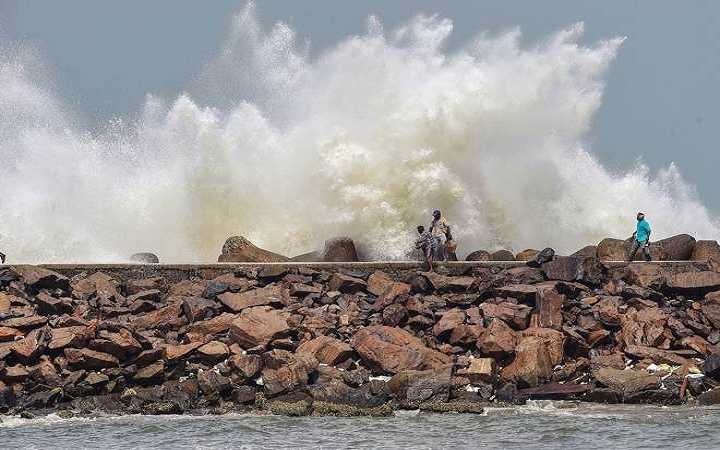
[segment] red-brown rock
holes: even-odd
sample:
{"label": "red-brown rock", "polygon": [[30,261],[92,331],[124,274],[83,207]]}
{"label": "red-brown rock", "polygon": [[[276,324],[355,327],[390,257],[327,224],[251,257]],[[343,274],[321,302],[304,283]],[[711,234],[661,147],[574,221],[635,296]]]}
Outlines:
{"label": "red-brown rock", "polygon": [[477,347],[483,355],[487,355],[497,359],[502,358],[514,352],[517,345],[517,334],[506,323],[497,318],[492,320],[487,328],[477,342]]}
{"label": "red-brown rock", "polygon": [[71,368],[75,369],[94,370],[113,367],[117,367],[119,363],[117,358],[108,354],[87,349],[64,348],[64,353],[68,363]]}
{"label": "red-brown rock", "polygon": [[306,354],[311,355],[317,359],[320,363],[334,366],[348,359],[352,354],[352,347],[349,345],[337,339],[327,336],[319,336],[314,339],[303,343],[297,348],[296,353],[301,354]]}
{"label": "red-brown rock", "polygon": [[360,329],[353,337],[351,343],[357,352],[369,366],[391,373],[396,373],[403,370],[424,370],[438,367],[451,362],[449,357],[439,352],[426,347],[421,340],[402,329],[384,326],[371,326]]}
{"label": "red-brown rock", "polygon": [[282,338],[286,336],[290,329],[286,319],[286,314],[268,307],[261,306],[246,309],[231,323],[229,337],[243,348],[250,348],[258,346],[266,346],[273,340]]}
{"label": "red-brown rock", "polygon": [[367,287],[367,291],[389,302],[393,301],[397,296],[410,293],[411,287],[409,284],[395,281],[382,271],[376,271],[368,278]]}
{"label": "red-brown rock", "polygon": [[262,288],[253,289],[239,293],[226,292],[217,296],[218,300],[233,312],[240,312],[247,308],[275,304],[280,305],[289,303],[289,293],[287,289],[278,285],[273,285]]}

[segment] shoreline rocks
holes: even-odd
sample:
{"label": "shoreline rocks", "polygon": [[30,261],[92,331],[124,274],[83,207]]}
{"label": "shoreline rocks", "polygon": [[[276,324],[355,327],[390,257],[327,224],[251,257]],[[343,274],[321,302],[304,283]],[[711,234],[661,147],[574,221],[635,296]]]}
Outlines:
{"label": "shoreline rocks", "polygon": [[244,411],[298,415],[388,415],[397,409],[474,412],[498,402],[520,403],[530,398],[571,399],[611,403],[708,404],[720,402],[720,275],[711,263],[635,264],[609,265],[592,256],[555,258],[536,267],[498,265],[439,269],[439,274],[413,269],[379,271],[340,266],[336,268],[262,266],[217,272],[188,268],[165,276],[134,271],[55,272],[41,267],[17,266],[0,269],[0,414],[58,411],[68,415],[96,412],[155,414]]}

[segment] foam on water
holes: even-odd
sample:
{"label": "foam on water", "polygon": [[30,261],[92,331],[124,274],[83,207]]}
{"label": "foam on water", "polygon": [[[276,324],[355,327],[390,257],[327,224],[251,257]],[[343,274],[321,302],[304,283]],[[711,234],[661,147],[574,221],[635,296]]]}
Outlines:
{"label": "foam on water", "polygon": [[317,57],[310,57],[306,44],[286,25],[280,23],[267,33],[257,24],[252,3],[238,15],[226,44],[189,91],[167,101],[150,95],[134,123],[113,122],[103,131],[83,129],[47,80],[48,71],[31,48],[7,42],[0,51],[0,247],[16,261],[120,261],[136,251],[155,251],[166,261],[214,261],[227,235],[242,234],[260,246],[289,255],[316,249],[327,236],[348,235],[360,242],[368,258],[401,258],[411,246],[415,224],[427,222],[431,209],[442,208],[453,226],[462,250],[553,246],[561,252],[571,251],[609,235],[624,237],[632,230],[634,212],[645,209],[659,237],[686,231],[700,238],[716,238],[720,227],[673,164],[653,175],[641,164],[621,174],[608,171],[582,146],[602,99],[606,72],[623,39],[611,38],[588,46],[580,44],[583,24],[575,24],[530,46],[522,46],[518,29],[491,37],[481,33],[456,51],[445,48],[453,22],[438,17],[418,16],[394,30],[384,30],[378,18],[369,18],[367,34],[347,38]]}

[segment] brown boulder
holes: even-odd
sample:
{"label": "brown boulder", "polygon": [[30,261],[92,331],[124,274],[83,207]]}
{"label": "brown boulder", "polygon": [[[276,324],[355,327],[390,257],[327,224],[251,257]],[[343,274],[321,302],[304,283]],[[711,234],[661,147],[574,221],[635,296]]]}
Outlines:
{"label": "brown boulder", "polygon": [[13,328],[24,329],[29,329],[38,327],[46,324],[48,320],[45,316],[34,315],[36,316],[17,317],[6,319],[0,322],[0,326]]}
{"label": "brown boulder", "polygon": [[182,311],[181,303],[178,302],[157,310],[133,317],[130,322],[132,326],[135,330],[154,329],[177,329],[187,322],[185,318],[181,317]]}
{"label": "brown boulder", "polygon": [[168,345],[164,348],[164,352],[165,358],[168,362],[176,361],[190,355],[194,351],[203,345],[203,342],[190,342],[192,343],[177,345]]}
{"label": "brown boulder", "polygon": [[505,323],[511,324],[517,330],[522,330],[528,327],[532,308],[526,305],[503,302],[498,304],[488,303],[483,303],[480,307],[484,317],[489,318],[499,318]]}
{"label": "brown boulder", "polygon": [[84,326],[70,326],[72,327],[57,328],[51,330],[50,342],[48,344],[48,349],[53,350],[69,347],[81,347],[85,345],[90,338],[94,337],[94,331]]}
{"label": "brown boulder", "polygon": [[290,392],[307,384],[310,374],[318,368],[318,361],[312,356],[305,354],[297,354],[290,357],[288,361],[276,368],[266,368],[262,370],[262,374],[264,389],[267,394],[271,396],[277,395],[286,392]]}
{"label": "brown boulder", "polygon": [[390,302],[394,300],[397,296],[410,293],[411,287],[409,284],[401,282],[394,281],[390,276],[383,272],[379,271],[375,271],[368,279],[367,284],[367,291]]}
{"label": "brown boulder", "polygon": [[520,338],[531,336],[537,337],[541,339],[546,350],[547,348],[551,363],[554,366],[562,363],[564,356],[564,349],[565,337],[562,331],[547,328],[535,327],[531,327],[519,333]]}
{"label": "brown boulder", "polygon": [[691,260],[698,261],[708,261],[711,259],[720,259],[720,244],[715,240],[698,240],[693,247],[693,251],[691,255]]}
{"label": "brown boulder", "polygon": [[396,373],[403,370],[422,370],[436,368],[452,361],[449,357],[425,346],[421,340],[402,329],[384,326],[371,326],[360,329],[352,338],[351,343],[364,362],[371,367],[390,373]]}
{"label": "brown boulder", "polygon": [[539,250],[531,249],[527,249],[520,252],[515,256],[515,260],[518,261],[530,261],[535,259],[540,252]]}
{"label": "brown boulder", "polygon": [[417,407],[420,403],[427,402],[448,402],[452,385],[452,365],[447,365],[433,369],[420,371],[414,370],[403,370],[392,377],[387,384],[387,388],[390,395],[403,405]]}
{"label": "brown boulder", "polygon": [[499,359],[513,353],[517,344],[517,333],[509,327],[506,323],[499,319],[494,318],[477,341],[476,345],[481,354],[490,356]]}
{"label": "brown boulder", "polygon": [[23,336],[23,333],[19,330],[9,327],[0,327],[0,342],[14,341],[16,337]]}
{"label": "brown boulder", "polygon": [[103,330],[97,334],[100,339],[92,340],[89,346],[95,350],[110,354],[124,360],[129,356],[142,352],[142,345],[135,339],[129,330],[123,328],[115,333]]}
{"label": "brown boulder", "polygon": [[258,288],[239,293],[226,292],[217,296],[219,301],[233,312],[240,312],[245,309],[251,307],[275,304],[280,305],[289,303],[289,290],[279,285],[272,285],[262,288]]}
{"label": "brown boulder", "polygon": [[504,250],[499,250],[494,252],[490,254],[490,260],[493,261],[515,261],[516,259],[512,252],[502,249]]}
{"label": "brown boulder", "polygon": [[491,260],[491,256],[489,252],[482,250],[476,250],[478,251],[474,251],[467,255],[466,260],[467,261],[489,261]]}
{"label": "brown boulder", "polygon": [[461,325],[465,322],[466,315],[465,311],[458,308],[454,308],[442,314],[441,319],[433,326],[433,333],[437,338],[442,339],[446,338],[453,330]]}
{"label": "brown boulder", "polygon": [[651,347],[634,345],[627,345],[624,350],[625,353],[642,359],[647,358],[658,364],[682,365],[689,364],[689,360],[672,352]]}
{"label": "brown boulder", "polygon": [[321,335],[309,341],[306,341],[297,348],[296,353],[301,354],[307,354],[316,358],[320,363],[334,366],[348,359],[352,353],[352,347],[346,343],[332,337]]}
{"label": "brown boulder", "polygon": [[267,346],[271,341],[285,337],[290,330],[286,318],[286,314],[268,307],[262,306],[244,309],[239,317],[231,323],[229,335],[232,340],[244,348],[252,348],[258,346]]}
{"label": "brown boulder", "polygon": [[221,255],[218,258],[218,262],[258,262],[262,263],[273,262],[285,262],[290,260],[287,257],[259,248],[242,236],[233,236],[228,238],[223,246]]}
{"label": "brown boulder", "polygon": [[229,350],[227,345],[221,342],[217,341],[212,341],[200,347],[196,350],[196,354],[203,360],[207,361],[212,362],[223,360],[229,355]]}
{"label": "brown boulder", "polygon": [[664,270],[661,266],[653,264],[642,264],[632,263],[627,266],[623,279],[628,283],[632,285],[637,285],[646,288],[659,288],[665,285],[670,274]]}
{"label": "brown boulder", "polygon": [[643,370],[627,369],[623,370],[605,367],[593,373],[596,380],[603,385],[617,392],[627,395],[646,390],[656,389],[660,383],[660,377]]}
{"label": "brown boulder", "polygon": [[532,387],[537,386],[551,377],[553,366],[549,351],[543,339],[537,336],[526,336],[520,338],[515,350],[516,357],[511,364],[502,370],[502,378]]}
{"label": "brown boulder", "polygon": [[480,383],[494,383],[497,373],[497,369],[495,359],[491,358],[477,358],[471,357],[468,367],[460,369],[456,372],[456,375],[466,377],[470,380],[470,382],[475,384]]}
{"label": "brown boulder", "polygon": [[45,329],[35,329],[23,338],[13,343],[11,348],[16,358],[25,363],[29,363],[37,358],[45,348],[40,344],[44,339]]}
{"label": "brown boulder", "polygon": [[550,328],[558,330],[562,328],[563,321],[562,310],[562,306],[565,300],[565,296],[557,293],[555,290],[544,289],[538,291],[536,299],[536,305],[538,312],[538,318],[540,327],[546,328]]}
{"label": "brown boulder", "polygon": [[259,374],[263,367],[263,361],[261,355],[247,354],[243,354],[241,355],[234,355],[230,357],[228,361],[231,367],[238,371],[245,378],[253,378]]}
{"label": "brown boulder", "polygon": [[70,291],[70,280],[66,277],[56,272],[36,266],[22,265],[12,266],[12,270],[20,277],[27,287],[30,293],[36,293],[41,289],[45,289],[52,290],[59,289],[66,292]]}
{"label": "brown boulder", "polygon": [[190,341],[196,341],[203,340],[206,336],[210,336],[227,331],[230,327],[233,321],[239,317],[238,315],[228,313],[224,313],[214,318],[194,323],[187,327],[187,336]]}
{"label": "brown boulder", "polygon": [[119,295],[118,290],[119,283],[111,276],[102,272],[96,272],[88,276],[71,282],[73,298],[82,299],[87,299],[96,294],[99,298],[106,299],[114,299]]}
{"label": "brown boulder", "polygon": [[366,282],[362,279],[339,273],[333,273],[328,283],[328,291],[337,291],[350,294],[365,290],[367,286]]}
{"label": "brown boulder", "polygon": [[620,325],[621,318],[621,314],[620,310],[623,303],[622,297],[607,296],[603,296],[599,301],[592,306],[591,310],[594,314],[595,318],[607,326],[616,326]]}
{"label": "brown boulder", "polygon": [[668,280],[668,287],[672,290],[681,293],[699,295],[713,291],[720,290],[720,273],[712,271],[702,271],[698,272],[684,272],[671,275]]}
{"label": "brown boulder", "polygon": [[663,341],[665,327],[667,323],[668,315],[659,308],[647,308],[637,311],[631,308],[626,314],[621,315],[621,338],[625,345],[657,346]]}
{"label": "brown boulder", "polygon": [[326,241],[324,247],[322,254],[322,260],[326,262],[355,262],[359,260],[353,240],[347,237],[338,237]]}
{"label": "brown boulder", "polygon": [[475,280],[473,277],[457,276],[446,276],[433,272],[423,272],[422,274],[430,283],[433,289],[439,293],[456,292],[466,292],[473,284]]}
{"label": "brown boulder", "polygon": [[665,251],[668,260],[680,261],[689,260],[691,259],[695,243],[695,238],[686,234],[682,234],[674,236],[654,242],[658,245]]}
{"label": "brown boulder", "polygon": [[154,363],[142,368],[135,373],[133,380],[142,384],[153,382],[161,379],[164,377],[165,367],[165,363],[162,361],[156,361]]}
{"label": "brown boulder", "polygon": [[120,364],[117,358],[108,354],[87,349],[64,348],[64,354],[70,368],[74,369],[93,370],[97,370],[105,368],[117,367]]}
{"label": "brown boulder", "polygon": [[599,284],[602,279],[602,266],[597,258],[559,257],[556,256],[554,260],[542,264],[542,269],[548,279],[550,280],[569,281],[579,281],[594,284]]}

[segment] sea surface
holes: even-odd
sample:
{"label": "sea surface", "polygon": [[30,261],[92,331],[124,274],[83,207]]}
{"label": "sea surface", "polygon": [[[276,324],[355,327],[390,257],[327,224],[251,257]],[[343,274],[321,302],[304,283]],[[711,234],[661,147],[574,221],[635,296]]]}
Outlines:
{"label": "sea surface", "polygon": [[7,449],[123,449],[127,448],[158,449],[293,448],[404,448],[413,449],[434,448],[462,449],[469,448],[538,449],[720,449],[720,408],[579,405],[554,402],[532,402],[525,406],[507,409],[492,409],[481,415],[421,413],[412,411],[402,412],[393,417],[381,418],[288,417],[248,415],[203,416],[126,416],[62,419],[54,415],[33,419],[3,417],[0,426],[0,447]]}

